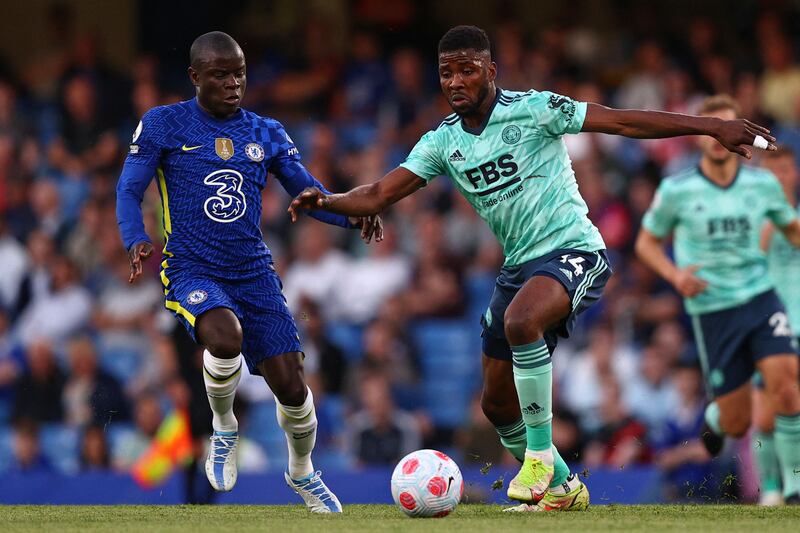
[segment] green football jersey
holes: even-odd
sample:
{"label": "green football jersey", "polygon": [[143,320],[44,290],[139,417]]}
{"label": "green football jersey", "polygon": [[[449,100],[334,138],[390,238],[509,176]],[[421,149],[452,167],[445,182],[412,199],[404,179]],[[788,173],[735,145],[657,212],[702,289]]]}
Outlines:
{"label": "green football jersey", "polygon": [[776,178],[768,171],[741,165],[734,180],[728,187],[721,187],[705,177],[698,167],[665,179],[661,183],[651,206],[642,222],[644,228],[661,239],[674,230],[675,261],[679,268],[698,264],[700,268],[696,275],[709,283],[707,289],[695,297],[685,299],[687,313],[699,314],[732,308],[774,287],[768,275],[766,254],[760,249],[760,232],[767,218],[782,228],[795,218],[794,210],[788,202]]}
{"label": "green football jersey", "polygon": [[588,209],[580,194],[562,136],[567,133],[578,133],[584,122],[587,104],[548,92],[517,92],[498,89],[496,99],[484,125],[476,130],[469,129],[456,114],[449,115],[436,129],[425,134],[415,146],[402,166],[427,182],[440,175],[447,175],[493,231],[503,247],[506,266],[514,266],[545,255],[555,250],[569,248],[593,252],[605,248],[600,233],[587,217]]}
{"label": "green football jersey", "polygon": [[[800,335],[800,249],[791,245],[781,232],[776,230],[772,236],[768,250],[768,270],[776,291],[787,309],[790,324],[795,335]],[[800,215],[800,206],[797,211]]]}

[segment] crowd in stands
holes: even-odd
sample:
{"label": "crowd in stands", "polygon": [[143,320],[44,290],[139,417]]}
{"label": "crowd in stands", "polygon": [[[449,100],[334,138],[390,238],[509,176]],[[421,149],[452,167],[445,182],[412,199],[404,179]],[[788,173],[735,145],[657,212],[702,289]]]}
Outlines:
{"label": "crowd in stands", "polygon": [[[129,264],[115,225],[115,185],[132,131],[146,109],[194,96],[188,79],[178,83],[155,54],[139,54],[125,72],[109,68],[94,37],[76,32],[63,17],[64,41],[24,71],[3,71],[0,80],[0,471],[51,471],[69,474],[91,470],[127,471],[147,447],[164,416],[176,407],[189,407],[199,455],[211,422],[200,375],[200,353],[163,306],[158,253],[145,264],[145,276],[136,285],[128,285]],[[272,180],[263,192],[263,234],[271,249],[304,344],[306,372],[314,392],[321,425],[315,462],[330,469],[392,464],[407,452],[427,445],[445,449],[465,465],[510,462],[480,408],[480,318],[504,258],[493,235],[444,176],[385,213],[386,240],[365,246],[356,234],[306,218],[292,226],[285,211],[290,197]],[[718,467],[701,452],[696,438],[706,397],[679,295],[634,258],[631,243],[660,178],[696,162],[692,138],[640,141],[590,133],[565,137],[582,195],[606,242],[614,271],[601,302],[582,316],[573,338],[560,344],[553,359],[555,371],[554,441],[570,464],[585,467],[655,464],[665,472],[665,499],[691,499],[686,483],[698,484]],[[532,31],[517,21],[487,23],[498,68],[498,86],[511,90],[548,90],[617,107],[691,112],[705,95],[726,91],[740,102],[745,117],[771,127],[781,143],[800,144],[800,45],[786,11],[765,11],[750,21],[751,38],[733,42],[730,15],[684,18],[680,31],[635,32],[622,17],[610,32],[588,23],[555,24]],[[306,167],[331,190],[344,190],[377,179],[401,161],[419,137],[451,112],[438,90],[434,46],[417,42],[413,33],[386,35],[379,16],[365,8],[354,15],[342,51],[328,45],[324,20],[312,17],[294,30],[304,44],[288,48],[244,43],[250,85],[243,106],[281,120],[297,144]],[[284,468],[286,451],[268,388],[259,377],[243,379],[237,405],[244,436],[240,472]],[[142,205],[148,234],[160,242],[160,197],[151,186]],[[407,28],[424,13],[392,12]],[[743,54],[739,41],[754,45]]]}

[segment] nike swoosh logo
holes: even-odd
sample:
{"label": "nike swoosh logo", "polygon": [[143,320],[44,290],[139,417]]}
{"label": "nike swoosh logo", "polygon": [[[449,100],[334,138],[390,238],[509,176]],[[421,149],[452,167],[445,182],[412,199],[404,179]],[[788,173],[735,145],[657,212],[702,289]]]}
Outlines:
{"label": "nike swoosh logo", "polygon": [[186,152],[191,151],[198,149],[202,147],[202,145],[187,147],[185,144],[180,148],[183,149],[181,150]]}

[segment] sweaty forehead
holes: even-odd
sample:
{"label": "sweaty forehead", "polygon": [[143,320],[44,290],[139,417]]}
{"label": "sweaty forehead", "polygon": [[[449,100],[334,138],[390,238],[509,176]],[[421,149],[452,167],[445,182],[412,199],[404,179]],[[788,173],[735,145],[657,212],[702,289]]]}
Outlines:
{"label": "sweaty forehead", "polygon": [[440,67],[450,64],[472,64],[481,66],[488,63],[490,60],[490,55],[488,51],[479,51],[472,49],[464,49],[445,52],[439,54],[439,63]]}

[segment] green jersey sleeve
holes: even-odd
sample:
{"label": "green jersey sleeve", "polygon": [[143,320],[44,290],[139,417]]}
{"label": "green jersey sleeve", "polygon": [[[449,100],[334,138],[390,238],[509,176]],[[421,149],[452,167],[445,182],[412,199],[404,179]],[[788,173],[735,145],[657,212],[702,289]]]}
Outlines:
{"label": "green jersey sleeve", "polygon": [[445,169],[440,156],[436,141],[435,131],[430,131],[421,137],[405,160],[400,166],[407,169],[421,178],[425,181],[428,182],[437,176],[445,173]]}
{"label": "green jersey sleeve", "polygon": [[659,238],[663,238],[669,235],[675,226],[677,221],[677,202],[671,197],[669,184],[667,180],[663,180],[655,194],[652,204],[644,216],[642,222],[642,226],[648,231]]}
{"label": "green jersey sleeve", "polygon": [[789,203],[782,188],[774,175],[769,174],[769,184],[766,188],[767,200],[767,206],[766,215],[777,227],[784,227],[797,217],[796,213],[793,207]]}
{"label": "green jersey sleeve", "polygon": [[586,102],[577,102],[568,97],[547,91],[543,91],[536,94],[527,101],[529,110],[535,125],[545,136],[558,137],[568,133],[573,134],[580,132],[585,119],[587,106]]}

